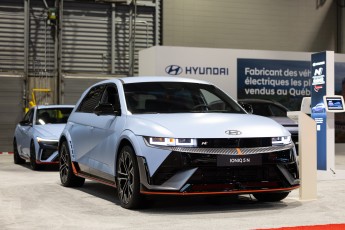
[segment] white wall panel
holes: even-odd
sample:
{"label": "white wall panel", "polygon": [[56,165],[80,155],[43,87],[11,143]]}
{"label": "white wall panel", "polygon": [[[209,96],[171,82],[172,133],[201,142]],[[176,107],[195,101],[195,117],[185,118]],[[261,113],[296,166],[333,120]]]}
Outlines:
{"label": "white wall panel", "polygon": [[268,50],[307,51],[336,50],[336,12],[335,1],[324,1],[324,5],[316,5],[322,1],[298,0],[215,0],[211,1],[207,0],[174,0],[174,1],[163,1],[163,45],[168,46],[180,46],[226,48],[255,49]]}

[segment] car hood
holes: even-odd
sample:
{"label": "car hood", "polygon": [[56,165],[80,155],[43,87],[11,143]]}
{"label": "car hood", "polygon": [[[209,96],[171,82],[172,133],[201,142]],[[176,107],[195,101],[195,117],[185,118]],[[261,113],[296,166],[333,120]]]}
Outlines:
{"label": "car hood", "polygon": [[297,122],[296,122],[291,119],[287,117],[269,117],[274,120],[280,124],[284,126],[286,125],[287,126],[298,126]]}
{"label": "car hood", "polygon": [[[137,135],[146,136],[156,136],[182,138],[228,138],[235,137],[240,138],[261,137],[287,136],[291,134],[282,126],[270,118],[248,114],[204,113],[182,114],[152,114],[132,115],[128,116],[127,129],[129,129]],[[227,130],[232,130],[238,135],[229,135]]]}
{"label": "car hood", "polygon": [[47,124],[45,125],[36,125],[35,128],[36,132],[36,136],[38,136],[42,138],[52,139],[56,139],[58,140],[66,124]]}
{"label": "car hood", "polygon": [[288,129],[289,132],[294,134],[298,133],[298,123],[291,119],[287,117],[269,117],[274,120],[278,123],[282,125],[287,129]]}

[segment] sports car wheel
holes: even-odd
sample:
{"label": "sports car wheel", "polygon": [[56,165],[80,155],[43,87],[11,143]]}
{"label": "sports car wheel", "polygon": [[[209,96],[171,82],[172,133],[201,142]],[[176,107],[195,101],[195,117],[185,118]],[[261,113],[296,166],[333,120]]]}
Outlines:
{"label": "sports car wheel", "polygon": [[16,141],[15,139],[13,142],[13,151],[14,163],[17,164],[24,164],[25,162],[25,160],[20,157],[19,154]]}
{"label": "sports car wheel", "polygon": [[63,186],[68,187],[80,187],[84,185],[85,179],[77,176],[73,174],[72,164],[70,156],[69,149],[66,142],[63,142],[60,149],[59,163],[59,167],[60,179]]}
{"label": "sports car wheel", "polygon": [[282,192],[278,193],[256,193],[252,195],[258,200],[264,202],[277,202],[282,200],[288,196],[290,192]]}
{"label": "sports car wheel", "polygon": [[34,142],[31,142],[30,147],[30,165],[33,170],[39,170],[40,168],[40,167],[36,162],[36,152],[34,144]]}
{"label": "sports car wheel", "polygon": [[134,209],[139,207],[142,203],[140,192],[140,185],[139,172],[137,164],[136,156],[132,147],[128,146],[124,146],[120,151],[117,163],[117,177],[116,177],[118,196],[122,207],[129,209]]}

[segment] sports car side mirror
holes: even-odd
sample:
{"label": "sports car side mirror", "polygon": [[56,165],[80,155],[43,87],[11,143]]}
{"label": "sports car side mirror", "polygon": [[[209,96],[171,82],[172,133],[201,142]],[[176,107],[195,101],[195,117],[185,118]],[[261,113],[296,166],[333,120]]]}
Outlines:
{"label": "sports car side mirror", "polygon": [[253,109],[252,105],[248,104],[240,103],[240,105],[244,108],[247,113],[252,114],[253,114]]}
{"label": "sports car side mirror", "polygon": [[108,103],[103,103],[99,104],[99,105],[95,107],[94,112],[95,114],[99,116],[102,115],[110,115],[119,116],[121,115],[121,111],[115,111],[115,110],[112,104]]}
{"label": "sports car side mirror", "polygon": [[22,126],[30,126],[33,124],[29,122],[31,121],[21,121],[18,123]]}

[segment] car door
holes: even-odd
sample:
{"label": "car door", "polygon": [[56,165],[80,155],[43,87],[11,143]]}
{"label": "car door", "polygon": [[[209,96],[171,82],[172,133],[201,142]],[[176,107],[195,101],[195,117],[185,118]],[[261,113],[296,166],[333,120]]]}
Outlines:
{"label": "car door", "polygon": [[89,168],[91,167],[90,156],[94,148],[97,146],[100,139],[93,131],[94,127],[94,122],[97,116],[94,112],[95,107],[97,106],[103,94],[106,85],[98,85],[91,88],[82,99],[75,111],[70,116],[68,121],[69,129],[69,133],[73,147],[73,151],[75,159],[79,164],[82,171],[89,172]]}
{"label": "car door", "polygon": [[121,107],[117,88],[115,84],[108,84],[105,89],[101,99],[100,98],[99,104],[100,106],[107,105],[111,105],[113,109],[114,113],[112,114],[101,114],[93,117],[93,123],[92,136],[97,139],[97,144],[93,150],[90,157],[92,162],[92,168],[90,173],[95,175],[106,179],[113,180],[114,178],[114,169],[116,148],[120,130],[123,130],[124,120],[125,119],[121,114]]}
{"label": "car door", "polygon": [[29,157],[30,155],[30,144],[32,136],[33,122],[35,108],[31,108],[27,113],[19,124],[18,126],[17,139],[18,151],[23,155]]}

